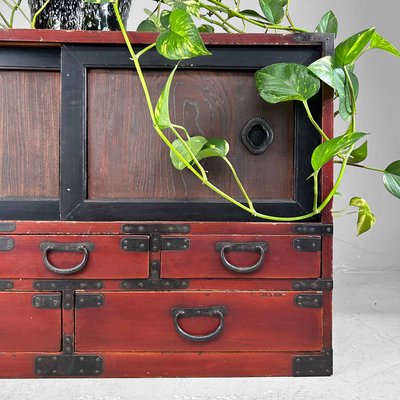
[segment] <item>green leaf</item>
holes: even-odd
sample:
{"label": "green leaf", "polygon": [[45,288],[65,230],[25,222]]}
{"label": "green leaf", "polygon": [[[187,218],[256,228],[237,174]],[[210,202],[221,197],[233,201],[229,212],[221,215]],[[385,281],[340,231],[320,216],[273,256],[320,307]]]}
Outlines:
{"label": "green leaf", "polygon": [[283,63],[268,66],[260,70],[255,73],[255,80],[257,88],[262,98],[269,103],[276,103],[295,100],[304,101],[314,96],[320,90],[320,80],[314,77],[307,67],[299,64]]}
{"label": "green leaf", "polygon": [[376,220],[375,216],[372,212],[367,202],[363,198],[355,197],[350,200],[349,206],[353,206],[358,208],[357,232],[357,235],[361,235],[370,229],[375,224]]}
{"label": "green leaf", "polygon": [[178,63],[170,74],[168,79],[162,91],[156,106],[155,111],[155,117],[157,125],[162,129],[165,129],[171,126],[171,123],[169,113],[169,100],[170,90],[174,75],[178,67],[179,63]]}
{"label": "green leaf", "polygon": [[[186,141],[185,142],[192,152],[195,157],[207,142],[206,138],[202,136],[195,136]],[[189,153],[186,149],[181,141],[177,138],[172,144],[175,148],[188,163],[192,163],[194,161]],[[170,154],[171,161],[174,167],[179,170],[183,170],[186,166],[171,149]]]}
{"label": "green leaf", "polygon": [[337,46],[335,52],[335,59],[337,64],[341,66],[345,66],[354,62],[363,51],[368,44],[372,38],[375,32],[375,28],[370,28],[354,35],[344,41]]}
{"label": "green leaf", "polygon": [[164,10],[163,10],[160,17],[160,24],[162,29],[160,30],[164,31],[170,28],[169,18],[171,13],[170,11]]}
{"label": "green leaf", "polygon": [[208,33],[213,33],[214,31],[214,27],[211,25],[208,24],[204,24],[200,26],[199,25],[198,30],[199,32]]}
{"label": "green leaf", "polygon": [[199,0],[166,0],[165,3],[166,4],[172,7],[172,10],[176,9],[180,9],[184,10],[197,18],[200,18],[200,5]]}
{"label": "green leaf", "polygon": [[338,23],[337,19],[335,15],[332,11],[329,11],[322,17],[315,31],[317,32],[328,33],[333,33],[336,38],[338,31]]}
{"label": "green leaf", "polygon": [[346,134],[321,143],[313,152],[311,159],[311,164],[314,171],[317,172],[329,161],[335,156],[343,151],[355,143],[366,135],[365,133],[357,132]]}
{"label": "green leaf", "polygon": [[359,163],[363,161],[367,158],[368,154],[368,142],[366,141],[359,147],[353,150],[349,158],[348,164],[355,164]]}
{"label": "green leaf", "polygon": [[206,158],[213,157],[222,157],[220,158],[226,157],[229,151],[229,145],[227,141],[222,138],[210,138],[197,155],[196,157],[199,161]]}
{"label": "green leaf", "polygon": [[382,37],[382,36],[375,32],[374,31],[374,35],[373,35],[371,40],[370,47],[372,49],[374,48],[383,50],[396,56],[400,57],[400,51],[392,44],[387,40]]}
{"label": "green leaf", "polygon": [[203,55],[211,55],[205,47],[197,28],[189,14],[185,11],[181,9],[175,9],[170,15],[169,19],[170,25],[170,29],[162,33],[157,39],[156,46],[159,53],[168,59],[174,60],[185,59]]}
{"label": "green leaf", "polygon": [[260,7],[268,21],[275,24],[279,24],[282,20],[284,15],[284,9],[282,5],[283,4],[282,0],[259,0]]}
{"label": "green leaf", "polygon": [[389,192],[394,196],[398,198],[400,198],[400,160],[397,160],[389,165],[385,170],[383,178],[384,185]]}
{"label": "green leaf", "polygon": [[149,19],[146,19],[139,24],[136,30],[140,32],[158,32],[158,28],[157,27],[153,21]]}
{"label": "green leaf", "polygon": [[240,14],[250,17],[260,19],[265,21],[266,20],[265,16],[263,16],[254,10],[250,9],[240,10]]}

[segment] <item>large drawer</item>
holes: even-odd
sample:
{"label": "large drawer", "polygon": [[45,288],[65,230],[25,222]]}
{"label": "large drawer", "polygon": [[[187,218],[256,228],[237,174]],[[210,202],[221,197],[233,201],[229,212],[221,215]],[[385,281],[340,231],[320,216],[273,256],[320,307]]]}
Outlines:
{"label": "large drawer", "polygon": [[187,243],[186,249],[173,250],[174,243],[183,243],[181,238],[177,238],[172,236],[163,238],[163,247],[167,250],[162,253],[162,261],[161,276],[165,278],[231,278],[235,277],[246,278],[319,278],[321,271],[321,236],[273,235],[186,235]]}
{"label": "large drawer", "polygon": [[[88,351],[158,351],[165,352],[200,351],[320,351],[322,347],[323,312],[322,295],[315,293],[273,291],[235,292],[192,292],[102,292],[101,306],[89,307],[98,301],[99,293],[91,294],[77,294],[76,302],[75,327],[76,352]],[[96,302],[90,302],[90,296],[96,297]]]}
{"label": "large drawer", "polygon": [[13,278],[73,278],[86,279],[90,278],[101,279],[113,279],[134,277],[141,278],[148,278],[149,252],[149,236],[98,235],[15,235],[13,236],[5,236],[0,238],[0,277]]}

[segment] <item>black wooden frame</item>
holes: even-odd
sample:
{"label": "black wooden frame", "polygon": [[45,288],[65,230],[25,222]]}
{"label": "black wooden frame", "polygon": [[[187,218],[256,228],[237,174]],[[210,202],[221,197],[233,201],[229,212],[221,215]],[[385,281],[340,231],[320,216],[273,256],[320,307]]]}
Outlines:
{"label": "black wooden frame", "polygon": [[[225,201],[192,202],[176,201],[96,201],[87,199],[87,70],[93,68],[133,68],[128,51],[124,45],[79,45],[72,44],[56,48],[4,47],[0,48],[0,69],[40,70],[61,70],[61,86],[60,165],[60,200],[34,199],[12,199],[0,200],[0,219],[65,220],[136,220],[227,221],[257,221],[251,215]],[[278,44],[270,45],[208,46],[213,53],[213,57],[200,57],[182,62],[180,67],[188,69],[255,70],[276,62],[294,62],[308,65],[326,53],[325,43],[317,36],[305,46],[298,45],[294,46]],[[306,178],[312,173],[310,163],[304,163],[304,159],[310,159],[313,150],[319,143],[319,135],[309,121],[302,106],[295,104],[294,181],[293,200],[287,201],[278,200],[255,203],[256,209],[260,212],[272,215],[289,216],[306,214],[312,209],[313,197],[313,183]],[[163,69],[172,69],[176,63],[164,59],[155,51],[150,51],[141,57],[142,68]],[[322,100],[320,95],[310,102],[313,114],[317,121],[321,118],[322,108]]]}

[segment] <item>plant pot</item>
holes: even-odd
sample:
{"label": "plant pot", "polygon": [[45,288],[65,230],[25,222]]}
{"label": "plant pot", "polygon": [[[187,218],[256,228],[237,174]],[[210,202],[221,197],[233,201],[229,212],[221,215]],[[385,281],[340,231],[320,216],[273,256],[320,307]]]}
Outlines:
{"label": "plant pot", "polygon": [[[113,8],[112,4],[90,4],[86,3],[82,0],[58,0],[56,1],[51,1],[37,17],[35,27],[41,29],[85,30],[119,30],[118,23]],[[130,10],[131,0],[120,0],[119,5],[119,9],[124,25],[126,25]],[[35,14],[45,2],[45,0],[28,0],[32,18]]]}

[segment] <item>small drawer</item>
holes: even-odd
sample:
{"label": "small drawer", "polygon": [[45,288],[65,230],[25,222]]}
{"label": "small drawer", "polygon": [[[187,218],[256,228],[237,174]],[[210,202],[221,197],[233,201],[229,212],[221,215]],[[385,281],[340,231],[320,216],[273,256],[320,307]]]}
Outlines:
{"label": "small drawer", "polygon": [[[76,329],[75,336],[77,352],[90,351],[158,351],[165,352],[198,351],[320,351],[322,347],[323,312],[322,295],[315,292],[311,293],[275,291],[225,292],[221,291],[203,292],[103,292],[101,305],[97,307],[87,307],[77,308],[75,316]],[[78,296],[98,296],[98,292],[94,294],[79,294]]]}
{"label": "small drawer", "polygon": [[316,278],[320,277],[321,259],[321,236],[274,235],[192,235],[186,235],[186,246],[182,246],[177,250],[173,247],[174,242],[182,242],[183,238],[169,237],[163,238],[163,246],[161,274],[163,278],[271,278],[277,279],[288,278]]}
{"label": "small drawer", "polygon": [[95,235],[15,235],[0,237],[0,277],[11,278],[49,278],[53,279],[62,278],[96,279],[147,278],[149,274],[149,236]]}

